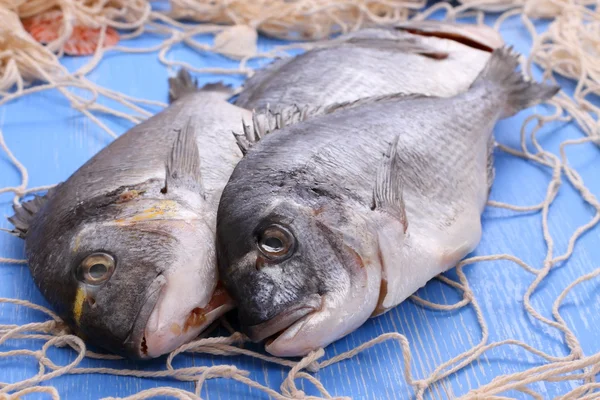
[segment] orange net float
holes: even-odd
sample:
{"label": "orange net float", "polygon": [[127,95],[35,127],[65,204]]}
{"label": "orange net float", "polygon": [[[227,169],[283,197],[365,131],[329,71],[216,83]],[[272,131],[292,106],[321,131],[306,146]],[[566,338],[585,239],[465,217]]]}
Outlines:
{"label": "orange net float", "polygon": [[[62,20],[63,18],[62,12],[58,10],[52,10],[22,20],[25,29],[35,40],[43,44],[49,43],[59,38],[63,24]],[[63,50],[65,54],[77,56],[93,55],[100,41],[101,32],[101,28],[94,28],[78,24],[75,24],[71,35],[64,45]],[[117,30],[107,26],[104,40],[103,47],[110,47],[116,45],[120,39]]]}

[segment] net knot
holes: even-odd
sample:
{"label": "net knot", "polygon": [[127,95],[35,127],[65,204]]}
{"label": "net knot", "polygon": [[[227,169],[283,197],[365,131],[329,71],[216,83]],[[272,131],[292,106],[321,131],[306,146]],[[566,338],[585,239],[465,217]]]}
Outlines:
{"label": "net knot", "polygon": [[312,373],[316,373],[319,372],[320,368],[320,365],[318,361],[316,360],[307,365],[305,368],[308,371]]}
{"label": "net knot", "polygon": [[243,371],[234,366],[228,366],[230,367],[224,369],[220,371],[221,376],[224,378],[228,378],[230,379],[237,375],[247,375],[247,371]]}
{"label": "net knot", "polygon": [[469,290],[463,292],[463,298],[469,302],[473,302],[474,298],[472,292]]}
{"label": "net knot", "polygon": [[[577,360],[583,358],[584,356],[583,352],[581,348],[578,347],[573,349],[571,355],[574,360]],[[576,339],[575,340],[576,342]]]}
{"label": "net knot", "polygon": [[15,194],[15,195],[19,200],[24,197],[27,193],[26,194],[26,189],[22,187],[17,187],[13,190]]}
{"label": "net knot", "polygon": [[418,391],[420,392],[425,390],[429,387],[430,383],[428,381],[424,380],[417,380],[419,381],[415,381],[413,384],[417,390]]}
{"label": "net knot", "polygon": [[71,335],[72,333],[69,327],[62,321],[58,321],[54,320],[56,321],[52,321],[49,331],[51,333],[55,336],[59,337]]}
{"label": "net knot", "polygon": [[302,359],[292,371],[296,371],[292,374],[294,375],[303,368],[312,373],[315,373],[319,371],[320,367],[318,360],[324,356],[324,348],[319,349],[311,352]]}
{"label": "net knot", "polygon": [[306,395],[304,391],[300,390],[294,390],[292,393],[293,400],[294,399],[305,399],[306,397]]}
{"label": "net knot", "polygon": [[232,344],[238,344],[243,343],[247,341],[247,339],[246,335],[236,331],[230,336],[230,340]]}

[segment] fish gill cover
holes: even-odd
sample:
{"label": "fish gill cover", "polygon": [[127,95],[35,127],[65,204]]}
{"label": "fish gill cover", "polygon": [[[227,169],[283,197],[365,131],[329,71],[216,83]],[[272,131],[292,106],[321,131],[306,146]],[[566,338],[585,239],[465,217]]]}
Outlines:
{"label": "fish gill cover", "polygon": [[[471,16],[481,23],[486,13],[503,12],[495,20],[495,30],[516,19],[530,36],[533,44],[522,61],[524,71],[530,75],[534,64],[542,68],[544,78],[551,78],[554,73],[575,80],[577,84],[572,97],[562,92],[547,102],[555,111],[549,115],[532,115],[523,122],[522,135],[535,139],[542,126],[552,121],[574,121],[586,136],[562,142],[561,150],[600,140],[599,106],[589,98],[600,93],[600,10],[593,0],[560,1],[554,0],[461,0],[457,6],[442,1],[426,9],[426,1],[328,0],[317,3],[309,0],[233,0],[172,0],[166,10],[153,9],[151,3],[143,0],[82,1],[72,0],[43,2],[0,0],[0,105],[35,92],[56,89],[79,111],[113,137],[117,136],[98,116],[103,113],[120,117],[132,123],[138,123],[152,115],[147,106],[165,107],[163,103],[129,96],[97,85],[87,78],[107,53],[158,52],[159,61],[168,66],[182,66],[197,73],[253,75],[248,60],[275,56],[282,50],[311,48],[332,35],[366,26],[426,18],[441,11],[447,20]],[[500,145],[500,149],[549,170],[551,174],[545,197],[536,205],[516,206],[490,200],[487,205],[520,212],[539,213],[547,251],[539,265],[531,265],[510,254],[496,254],[465,259],[456,267],[457,281],[440,275],[438,279],[462,292],[462,300],[450,305],[434,304],[415,295],[411,299],[425,308],[448,311],[469,307],[475,312],[482,334],[473,348],[439,364],[429,375],[413,376],[412,358],[409,339],[400,333],[386,333],[351,350],[325,359],[323,349],[313,352],[299,361],[268,357],[244,348],[245,336],[232,331],[231,336],[199,339],[174,351],[159,371],[95,367],[93,359],[116,359],[120,357],[87,351],[84,342],[70,331],[55,313],[26,299],[0,298],[1,303],[39,310],[47,316],[46,322],[0,325],[0,358],[27,357],[40,366],[39,373],[26,380],[0,384],[0,399],[16,398],[31,393],[45,393],[60,399],[59,391],[43,382],[68,374],[110,374],[197,382],[194,392],[172,387],[160,387],[142,392],[128,398],[145,398],[160,395],[189,399],[197,398],[206,380],[212,378],[234,379],[276,398],[303,398],[306,394],[297,387],[298,379],[308,379],[320,393],[320,398],[330,398],[329,394],[312,373],[354,356],[371,347],[392,340],[400,343],[406,380],[419,400],[439,382],[473,363],[488,350],[501,346],[519,346],[545,360],[543,364],[518,373],[502,375],[463,394],[464,399],[489,398],[513,390],[541,399],[528,383],[573,380],[577,385],[564,398],[589,398],[600,385],[596,382],[600,353],[585,354],[578,339],[561,316],[559,310],[562,300],[581,283],[600,275],[600,268],[581,275],[566,285],[554,304],[552,318],[544,317],[532,304],[531,297],[534,292],[544,290],[544,281],[554,266],[569,259],[576,249],[576,241],[600,222],[600,203],[585,185],[562,151],[559,156],[537,145],[534,152],[527,147],[511,148]],[[523,297],[524,311],[540,322],[561,331],[563,341],[570,353],[565,356],[548,354],[518,340],[491,341],[481,302],[469,286],[464,269],[469,264],[501,260],[516,264],[532,275],[531,283]],[[232,364],[196,367],[181,369],[171,367],[173,359],[183,352],[235,355],[244,354],[280,365],[288,373],[280,388],[266,387]],[[581,206],[594,208],[595,216],[574,232],[565,253],[557,254],[549,227],[549,209],[565,183],[564,177],[577,190],[582,200]],[[167,57],[170,50],[181,42],[199,52],[212,51],[241,62],[233,69],[198,67]],[[14,204],[20,204],[28,194],[46,191],[49,187],[29,187],[28,169],[13,155],[0,132],[0,146],[21,176],[20,184],[0,189],[0,193],[14,193]],[[134,49],[119,45],[118,41],[139,37],[150,32],[162,36],[160,44],[151,47]],[[49,348],[69,346],[77,355],[67,366],[54,365],[47,356]],[[257,32],[271,37],[305,40],[277,47],[265,53],[258,51]],[[64,54],[94,54],[90,61],[75,71],[68,71],[59,61]],[[6,345],[16,339],[35,339],[40,351],[20,349]],[[208,45],[193,39],[198,34],[214,34],[214,44]],[[118,111],[99,99],[109,99],[119,102],[128,112]],[[7,264],[25,264],[25,260],[0,257],[0,263]],[[533,23],[540,18],[551,19],[540,32]]]}

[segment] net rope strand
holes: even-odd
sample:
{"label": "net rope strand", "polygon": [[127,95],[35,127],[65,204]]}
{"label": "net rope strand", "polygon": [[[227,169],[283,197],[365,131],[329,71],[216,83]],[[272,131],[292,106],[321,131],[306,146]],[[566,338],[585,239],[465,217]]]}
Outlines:
{"label": "net rope strand", "polygon": [[[594,0],[463,0],[456,8],[443,1],[420,13],[414,14],[425,5],[424,1],[392,1],[329,0],[318,5],[314,1],[281,2],[267,14],[258,13],[268,0],[250,2],[239,0],[172,0],[170,13],[155,12],[144,0],[81,1],[77,0],[33,1],[0,0],[0,19],[7,22],[6,30],[0,27],[0,106],[28,94],[57,89],[73,108],[81,112],[112,136],[116,136],[96,115],[112,115],[135,124],[153,114],[148,107],[165,107],[163,102],[140,99],[101,87],[85,77],[99,65],[107,52],[136,53],[157,53],[158,60],[168,67],[183,66],[199,73],[253,75],[248,60],[275,57],[292,48],[311,49],[333,33],[352,31],[372,24],[401,22],[409,18],[422,19],[442,10],[450,22],[469,15],[481,23],[486,11],[505,11],[496,19],[494,28],[498,30],[508,21],[518,21],[530,35],[532,44],[528,55],[522,59],[523,71],[531,77],[534,64],[541,67],[544,79],[554,80],[556,74],[572,79],[576,84],[572,97],[562,92],[547,103],[554,111],[548,115],[535,114],[526,119],[521,128],[519,149],[498,144],[499,150],[541,166],[551,172],[544,197],[539,203],[531,205],[513,205],[491,200],[487,205],[519,213],[539,213],[546,250],[543,263],[533,266],[513,255],[505,254],[472,257],[461,262],[456,269],[458,282],[440,275],[437,279],[462,293],[462,299],[453,304],[437,304],[413,295],[410,300],[425,308],[441,312],[471,307],[482,331],[479,340],[472,348],[438,365],[429,374],[413,375],[410,341],[399,332],[385,333],[353,349],[326,359],[322,349],[313,352],[298,362],[265,355],[243,348],[247,338],[236,331],[227,337],[201,338],[183,346],[169,355],[162,371],[148,371],[101,367],[80,367],[82,359],[119,360],[118,356],[91,352],[51,310],[25,300],[0,298],[0,306],[25,307],[46,314],[46,322],[0,324],[0,358],[22,357],[34,359],[38,366],[38,374],[18,382],[0,383],[0,400],[13,399],[33,393],[47,394],[53,399],[60,398],[57,389],[39,384],[59,376],[70,374],[106,374],[150,378],[164,378],[195,383],[194,391],[165,387],[150,389],[124,398],[134,400],[165,396],[181,399],[197,399],[209,379],[233,379],[277,399],[336,399],[317,378],[320,370],[352,358],[372,347],[388,341],[398,342],[402,356],[404,379],[419,400],[429,391],[491,350],[503,346],[516,346],[536,356],[542,364],[517,373],[499,376],[462,395],[461,399],[506,399],[505,393],[513,389],[536,399],[545,398],[528,385],[538,382],[577,381],[578,387],[562,395],[564,399],[597,399],[600,386],[595,377],[600,371],[600,353],[586,355],[577,338],[560,313],[561,303],[583,282],[599,278],[600,267],[577,278],[568,284],[552,304],[552,318],[545,318],[531,303],[531,297],[555,268],[570,268],[567,262],[577,249],[578,239],[600,222],[600,203],[568,161],[566,149],[593,143],[600,146],[600,107],[589,100],[592,95],[600,95],[600,7]],[[464,269],[473,264],[478,268],[504,261],[519,266],[533,277],[523,297],[524,308],[535,323],[561,333],[567,354],[549,354],[514,338],[490,343],[489,330],[483,310],[469,285]],[[88,63],[71,73],[59,63],[74,22],[100,29],[100,43],[104,40],[107,27],[131,30],[122,39],[133,39],[147,32],[164,38],[159,44],[141,49],[121,45],[106,49],[100,44]],[[549,229],[550,208],[565,182],[571,186],[594,213],[588,221],[577,228],[569,239],[564,253],[556,255],[556,242]],[[317,41],[278,46],[267,52],[232,54],[232,48],[216,48],[194,39],[198,34],[225,35],[231,23],[244,24],[272,37],[313,39]],[[267,387],[234,365],[223,365],[177,368],[172,362],[181,353],[253,357],[287,370],[287,375],[279,388]],[[18,18],[33,16],[54,8],[63,12],[63,30],[57,39],[44,47],[25,32]],[[180,43],[197,52],[214,51],[239,61],[237,68],[199,68],[170,58],[169,51]],[[585,135],[581,138],[563,141],[558,155],[544,149],[536,135],[550,122],[575,123]],[[11,152],[0,130],[0,145],[8,161],[20,174],[20,184],[0,189],[0,194],[12,193],[15,205],[28,194],[46,190],[53,185],[28,189],[28,171]],[[56,365],[46,354],[51,347],[69,347],[76,355],[67,366]],[[39,343],[38,350],[5,348],[16,339]],[[306,380],[320,395],[310,396],[296,386],[299,380]],[[534,24],[536,18],[551,18],[548,30],[538,33]],[[98,103],[102,97],[118,102],[126,111],[120,111]],[[1,264],[24,264],[25,260],[0,258]],[[183,17],[207,23],[202,25],[177,22]],[[42,81],[38,86],[30,86],[33,81]]]}

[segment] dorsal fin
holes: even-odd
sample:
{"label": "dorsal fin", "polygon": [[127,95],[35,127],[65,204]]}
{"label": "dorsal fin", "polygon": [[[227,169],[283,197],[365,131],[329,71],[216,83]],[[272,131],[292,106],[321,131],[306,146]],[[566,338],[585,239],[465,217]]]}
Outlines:
{"label": "dorsal fin", "polygon": [[35,194],[33,199],[23,202],[19,205],[13,205],[14,215],[8,218],[8,221],[16,228],[8,232],[20,238],[24,239],[35,216],[44,206],[56,191],[60,184],[58,184],[48,190],[46,194],[42,196]]}
{"label": "dorsal fin", "polygon": [[239,134],[232,132],[241,151],[245,155],[252,146],[266,135],[272,132],[305,120],[309,118],[323,113],[320,107],[316,107],[306,106],[302,108],[296,105],[292,105],[273,110],[268,105],[266,109],[259,111],[253,111],[252,118],[252,125],[249,125],[242,119],[243,134]]}
{"label": "dorsal fin", "polygon": [[398,93],[385,95],[366,97],[358,100],[333,104],[326,106],[305,106],[301,107],[297,105],[282,107],[273,110],[269,107],[263,110],[253,112],[252,121],[252,125],[247,125],[243,120],[242,123],[244,134],[239,134],[233,131],[233,134],[241,151],[245,155],[249,149],[266,135],[273,132],[317,116],[331,114],[338,111],[383,101],[394,100],[405,100],[432,97],[420,94],[413,94]]}

